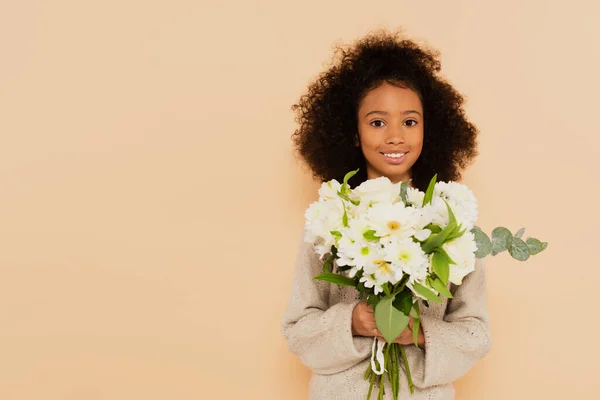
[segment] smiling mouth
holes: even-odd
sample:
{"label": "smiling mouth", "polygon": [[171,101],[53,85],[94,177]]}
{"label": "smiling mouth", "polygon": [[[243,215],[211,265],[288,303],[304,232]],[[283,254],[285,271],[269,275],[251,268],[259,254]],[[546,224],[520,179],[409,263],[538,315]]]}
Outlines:
{"label": "smiling mouth", "polygon": [[398,152],[394,153],[380,153],[383,155],[387,158],[395,159],[399,159],[403,157],[408,152]]}

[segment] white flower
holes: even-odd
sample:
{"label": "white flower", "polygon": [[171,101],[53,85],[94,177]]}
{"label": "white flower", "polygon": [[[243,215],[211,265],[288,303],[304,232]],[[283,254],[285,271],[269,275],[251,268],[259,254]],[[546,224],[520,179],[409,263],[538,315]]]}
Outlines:
{"label": "white flower", "polygon": [[373,288],[375,294],[379,294],[379,293],[383,292],[383,290],[380,284],[378,284],[376,277],[372,274],[366,274],[361,277],[359,281],[363,283],[366,288]]}
{"label": "white flower", "polygon": [[373,275],[378,285],[382,285],[388,282],[395,284],[400,280],[395,277],[398,276],[402,277],[402,271],[398,266],[394,265],[387,261],[383,257],[375,259],[371,263],[364,266],[364,271],[365,275]]}
{"label": "white flower", "polygon": [[[367,264],[371,264],[374,259],[384,257],[379,242],[369,241],[365,239],[364,234],[367,230],[372,230],[365,218],[357,218],[349,221],[349,226],[342,231],[342,237],[338,242],[338,264],[353,266],[358,270],[362,269]],[[356,270],[351,272],[355,274]]]}
{"label": "white flower", "polygon": [[341,187],[341,183],[334,179],[326,182],[323,182],[321,186],[318,191],[321,200],[328,200],[339,199],[338,192]]}
{"label": "white flower", "polygon": [[420,211],[412,207],[405,207],[402,201],[394,204],[386,203],[375,204],[368,210],[366,216],[375,231],[375,235],[381,238],[383,243],[393,240],[397,240],[410,237],[415,234],[417,225],[420,220]]}
{"label": "white flower", "polygon": [[474,236],[469,230],[460,237],[442,245],[443,249],[447,252],[450,257],[456,264],[450,264],[450,270],[449,281],[457,285],[461,284],[464,277],[474,270],[476,260],[475,253],[477,249]]}
{"label": "white flower", "polygon": [[[446,201],[451,208],[458,222],[462,224],[470,230],[474,225],[478,217],[477,200],[472,191],[465,185],[455,182],[449,181],[451,182],[437,182],[434,191],[434,197],[438,197]],[[444,213],[447,219],[447,209]],[[445,206],[442,200],[441,204]]]}
{"label": "white flower", "polygon": [[413,207],[421,208],[424,199],[425,193],[417,189],[412,187],[408,187],[407,190],[407,198],[411,205],[415,206]]}
{"label": "white flower", "polygon": [[400,198],[400,184],[393,184],[387,177],[381,177],[367,180],[351,191],[355,196],[359,198],[361,203],[359,207],[363,210],[370,207],[372,205],[382,203],[396,203]]}
{"label": "white flower", "polygon": [[420,245],[409,238],[399,241],[394,241],[385,246],[386,254],[386,260],[398,267],[395,278],[398,282],[402,277],[403,273],[409,274],[411,281],[422,280],[426,278],[428,274],[429,260],[427,256],[422,250]]}
{"label": "white flower", "polygon": [[337,238],[330,232],[335,231],[340,231],[343,227],[344,204],[340,198],[332,200],[320,200],[311,204],[305,213],[305,228],[304,241],[315,243],[315,247],[316,251],[321,257],[330,251],[331,246],[335,245]]}

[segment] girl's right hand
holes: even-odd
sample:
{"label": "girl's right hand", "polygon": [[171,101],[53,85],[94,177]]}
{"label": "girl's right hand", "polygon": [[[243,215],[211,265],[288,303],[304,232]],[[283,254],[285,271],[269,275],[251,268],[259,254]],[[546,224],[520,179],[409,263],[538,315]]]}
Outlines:
{"label": "girl's right hand", "polygon": [[376,336],[380,337],[382,336],[378,329],[377,329],[372,307],[367,305],[365,302],[362,302],[357,304],[353,311],[352,316],[352,334],[355,336],[363,336],[372,337]]}

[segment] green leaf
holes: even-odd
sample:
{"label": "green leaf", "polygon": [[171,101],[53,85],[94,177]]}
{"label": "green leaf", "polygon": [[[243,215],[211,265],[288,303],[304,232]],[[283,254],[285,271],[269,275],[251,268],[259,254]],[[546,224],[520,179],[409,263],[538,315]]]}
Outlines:
{"label": "green leaf", "polygon": [[492,251],[492,243],[490,239],[479,227],[475,226],[471,231],[474,235],[477,247],[477,251],[475,252],[475,256],[480,259],[485,257],[489,255]]}
{"label": "green leaf", "polygon": [[512,257],[520,261],[526,261],[530,256],[529,252],[529,248],[525,242],[518,238],[513,238],[509,248],[509,252]]}
{"label": "green leaf", "polygon": [[332,231],[334,230],[330,231],[331,234],[338,239],[342,238],[342,236],[341,232],[337,231]]}
{"label": "green leaf", "polygon": [[368,306],[372,306],[373,309],[375,309],[380,300],[380,298],[378,295],[372,294],[368,296],[367,303]]}
{"label": "green leaf", "polygon": [[[356,169],[356,170],[348,172],[344,177],[343,180],[343,188],[349,189],[348,180],[357,174],[360,169]],[[343,192],[346,193],[348,192]]]}
{"label": "green leaf", "polygon": [[370,241],[378,241],[379,239],[379,237],[375,236],[375,230],[369,230],[365,232],[364,231],[363,236],[364,238]]}
{"label": "green leaf", "polygon": [[447,260],[448,264],[456,264],[456,263],[448,254],[444,249],[443,247],[438,247],[434,249],[434,252],[438,253],[442,256]]}
{"label": "green leaf", "polygon": [[313,278],[315,280],[321,280],[336,284],[342,286],[347,286],[356,287],[356,283],[355,283],[354,279],[337,274],[333,273],[323,273],[318,275]]}
{"label": "green leaf", "polygon": [[525,228],[521,228],[517,233],[515,233],[514,237],[517,238],[521,238],[525,230]]}
{"label": "green leaf", "polygon": [[407,205],[408,207],[409,203],[407,196],[407,190],[410,185],[410,181],[404,181],[406,182],[402,182],[400,188],[400,195],[403,202],[406,207]]}
{"label": "green leaf", "polygon": [[345,208],[344,207],[343,222],[342,220],[343,224],[344,227],[348,227],[348,218],[347,213]]}
{"label": "green leaf", "polygon": [[324,263],[322,269],[324,273],[331,273],[332,271],[333,261],[335,260],[335,256],[333,254],[328,257],[327,258]]}
{"label": "green leaf", "polygon": [[356,200],[350,199],[348,195],[339,191],[337,192],[338,196],[344,200],[345,200],[357,206],[360,204],[360,200]]}
{"label": "green leaf", "polygon": [[460,237],[466,232],[466,228],[464,229],[462,229],[462,225],[457,225],[455,229],[449,234],[445,241],[445,243],[453,240]]}
{"label": "green leaf", "polygon": [[503,227],[496,227],[492,232],[492,255],[497,254],[506,250],[509,248],[513,238],[512,234],[507,228]]}
{"label": "green leaf", "polygon": [[453,298],[453,297],[447,286],[447,284],[445,284],[439,279],[441,278],[428,278],[428,282],[432,288],[433,287],[436,290],[441,294],[447,298]]}
{"label": "green leaf", "polygon": [[419,319],[421,318],[420,313],[419,303],[418,302],[414,302],[410,312],[410,316],[411,316],[414,318]]}
{"label": "green leaf", "polygon": [[418,318],[413,318],[413,338],[415,346],[419,347],[418,346],[419,331],[420,325],[420,319]]}
{"label": "green leaf", "polygon": [[542,242],[539,240],[535,238],[527,238],[526,242],[525,242],[529,249],[529,254],[531,255],[535,255],[546,249],[546,248],[548,244],[547,242]]}
{"label": "green leaf", "polygon": [[392,343],[406,328],[410,318],[404,314],[393,306],[394,296],[386,296],[380,300],[375,309],[375,319],[377,327],[387,342]]}
{"label": "green leaf", "polygon": [[384,292],[387,296],[389,296],[391,295],[391,291],[389,287],[389,285],[387,282],[381,285],[381,286]]}
{"label": "green leaf", "polygon": [[435,273],[441,280],[445,284],[448,282],[450,269],[448,259],[444,255],[437,251],[434,251],[432,258],[432,266]]}
{"label": "green leaf", "polygon": [[432,224],[428,224],[428,225],[423,228],[425,229],[429,229],[433,234],[438,233],[443,229],[437,225]]}
{"label": "green leaf", "polygon": [[446,201],[446,205],[449,213],[449,223],[441,232],[437,234],[433,234],[423,243],[422,248],[423,251],[428,254],[432,252],[436,248],[440,246],[444,243],[451,232],[456,228],[457,224],[456,220],[452,211],[450,207]]}
{"label": "green leaf", "polygon": [[408,290],[406,290],[398,294],[393,302],[394,307],[406,315],[410,315],[409,314],[412,308],[412,304],[413,294]]}
{"label": "green leaf", "polygon": [[435,174],[431,180],[426,191],[423,202],[422,206],[424,206],[432,201],[434,189],[437,178],[437,174]]}
{"label": "green leaf", "polygon": [[427,299],[436,303],[442,303],[443,301],[442,299],[435,295],[435,293],[433,292],[428,288],[418,283],[414,283],[413,287],[416,292]]}

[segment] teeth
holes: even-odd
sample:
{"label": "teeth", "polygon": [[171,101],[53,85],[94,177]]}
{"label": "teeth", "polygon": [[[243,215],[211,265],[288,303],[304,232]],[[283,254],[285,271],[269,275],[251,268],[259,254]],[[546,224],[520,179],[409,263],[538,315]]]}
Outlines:
{"label": "teeth", "polygon": [[383,156],[394,158],[398,158],[402,157],[405,153],[387,153]]}

